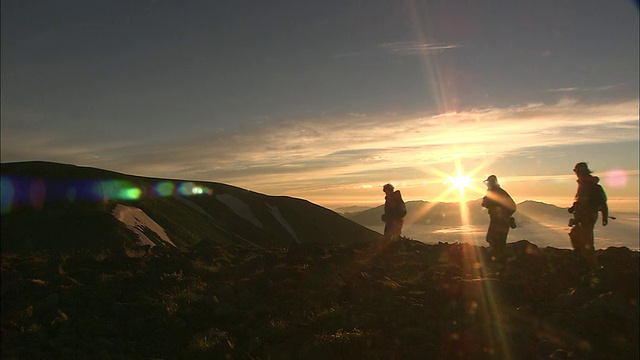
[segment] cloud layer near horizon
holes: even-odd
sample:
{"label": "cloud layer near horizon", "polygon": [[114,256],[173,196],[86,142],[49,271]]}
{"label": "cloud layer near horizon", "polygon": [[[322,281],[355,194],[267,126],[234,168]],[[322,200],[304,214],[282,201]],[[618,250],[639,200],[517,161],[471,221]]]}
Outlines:
{"label": "cloud layer near horizon", "polygon": [[458,159],[479,163],[500,157],[521,155],[534,148],[632,141],[638,141],[638,101],[593,105],[564,100],[551,105],[535,104],[505,108],[492,108],[436,115],[357,114],[335,117],[265,121],[241,130],[202,129],[197,136],[178,138],[149,138],[142,134],[137,140],[103,139],[96,137],[76,137],[72,134],[39,133],[30,129],[2,129],[2,161],[45,160],[99,167],[138,175],[224,182],[272,194],[298,194],[393,181],[428,181],[430,175],[422,169],[452,164]]}

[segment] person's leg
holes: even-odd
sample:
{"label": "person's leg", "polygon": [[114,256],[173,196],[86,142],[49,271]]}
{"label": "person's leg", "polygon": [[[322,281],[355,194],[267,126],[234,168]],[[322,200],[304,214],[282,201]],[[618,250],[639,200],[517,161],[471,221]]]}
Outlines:
{"label": "person's leg", "polygon": [[577,257],[581,257],[582,251],[584,247],[581,232],[581,228],[580,224],[575,224],[571,229],[569,233],[569,235],[572,247]]}
{"label": "person's leg", "polygon": [[498,259],[503,257],[506,245],[506,241],[508,234],[508,232],[500,231],[501,232],[496,231],[493,241],[492,247],[495,247],[495,255]]}
{"label": "person's leg", "polygon": [[393,227],[392,223],[389,221],[385,223],[384,234],[384,239],[386,242],[390,241],[392,237]]}
{"label": "person's leg", "polygon": [[396,219],[394,222],[394,228],[392,241],[397,241],[400,239],[403,225],[403,220],[401,217],[400,219]]}
{"label": "person's leg", "polygon": [[494,245],[493,244],[492,245],[495,234],[494,225],[493,223],[490,223],[487,231],[486,238],[487,243],[489,244],[492,249]]}
{"label": "person's leg", "polygon": [[502,249],[501,245],[501,241],[502,235],[499,226],[495,222],[491,222],[488,229],[486,237],[487,242],[490,244],[490,252],[492,261],[497,261],[501,256]]}
{"label": "person's leg", "polygon": [[583,222],[581,231],[583,240],[583,258],[586,264],[590,268],[597,268],[597,262],[595,250],[594,232],[595,222]]}

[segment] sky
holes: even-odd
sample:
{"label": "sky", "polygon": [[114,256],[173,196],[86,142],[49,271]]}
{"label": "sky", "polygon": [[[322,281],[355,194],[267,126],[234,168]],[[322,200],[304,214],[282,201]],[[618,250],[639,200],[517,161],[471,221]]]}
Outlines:
{"label": "sky", "polygon": [[462,198],[468,200],[483,196],[483,179],[493,173],[516,201],[539,200],[567,207],[572,201],[576,187],[573,165],[584,160],[600,178],[615,209],[638,209],[639,115],[639,19],[637,3],[629,0],[544,0],[532,2],[500,0],[297,1],[59,1],[1,0],[1,162],[40,160],[95,167],[141,176],[226,183],[262,193],[299,197],[330,208],[355,205],[374,206],[384,203],[383,184],[391,182],[406,200],[459,201],[460,191],[451,191],[451,176],[469,177]]}

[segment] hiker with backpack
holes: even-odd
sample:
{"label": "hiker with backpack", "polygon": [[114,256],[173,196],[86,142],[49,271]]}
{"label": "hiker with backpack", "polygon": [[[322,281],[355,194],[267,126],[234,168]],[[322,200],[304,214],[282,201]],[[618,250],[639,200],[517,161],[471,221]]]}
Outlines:
{"label": "hiker with backpack", "polygon": [[401,234],[403,223],[403,219],[406,214],[406,206],[399,190],[394,190],[394,186],[390,184],[383,185],[383,191],[386,195],[385,197],[384,214],[380,217],[385,224],[384,233],[384,238],[387,242],[399,240]]}
{"label": "hiker with backpack", "polygon": [[490,175],[487,179],[483,181],[487,187],[487,191],[482,200],[482,207],[487,208],[490,218],[490,224],[486,236],[486,240],[490,245],[493,255],[496,259],[501,258],[504,252],[508,235],[509,229],[516,227],[515,220],[512,216],[516,209],[516,204],[509,194],[499,184],[496,175]]}
{"label": "hiker with backpack", "polygon": [[573,216],[568,225],[572,227],[569,234],[572,246],[579,259],[589,268],[593,268],[597,267],[597,261],[595,252],[594,235],[594,228],[598,218],[598,212],[602,212],[602,225],[607,227],[609,216],[606,195],[602,186],[598,184],[600,179],[593,175],[586,162],[581,162],[576,164],[573,170],[577,177],[578,187],[574,203],[568,210]]}

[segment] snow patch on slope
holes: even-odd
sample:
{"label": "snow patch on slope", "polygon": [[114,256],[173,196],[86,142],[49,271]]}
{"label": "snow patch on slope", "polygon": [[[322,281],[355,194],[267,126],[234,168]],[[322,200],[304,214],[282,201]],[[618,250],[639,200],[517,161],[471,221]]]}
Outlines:
{"label": "snow patch on slope", "polygon": [[274,217],[287,231],[295,240],[297,243],[301,243],[290,224],[289,224],[280,212],[277,206],[272,206],[267,203],[265,203],[268,209]]}
{"label": "snow patch on slope", "polygon": [[162,227],[159,225],[140,209],[138,208],[118,204],[112,211],[112,215],[118,220],[125,224],[130,230],[138,236],[139,241],[139,245],[149,245],[153,247],[157,245],[145,235],[143,231],[145,228],[154,232],[163,241],[175,247],[176,246],[169,238]]}
{"label": "snow patch on slope", "polygon": [[227,194],[216,195],[217,200],[221,201],[223,203],[238,215],[251,223],[258,228],[263,229],[263,225],[261,221],[252,213],[250,206],[239,199],[231,195]]}

